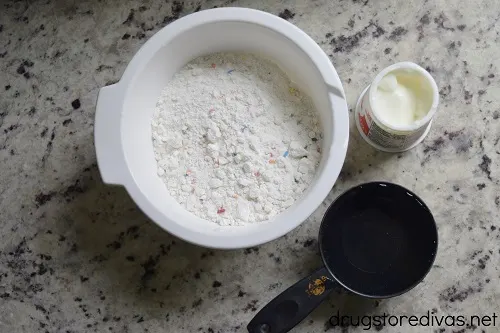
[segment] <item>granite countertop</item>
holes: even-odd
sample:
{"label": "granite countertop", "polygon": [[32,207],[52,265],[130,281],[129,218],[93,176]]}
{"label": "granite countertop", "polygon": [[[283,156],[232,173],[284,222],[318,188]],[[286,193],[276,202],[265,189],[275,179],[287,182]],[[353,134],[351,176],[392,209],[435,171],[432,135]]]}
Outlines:
{"label": "granite countertop", "polygon": [[[328,204],[341,192],[363,181],[392,180],[416,192],[431,208],[439,226],[440,247],[434,266],[424,281],[406,295],[382,301],[364,299],[339,290],[297,327],[293,332],[362,332],[361,327],[332,328],[327,319],[339,310],[344,314],[370,314],[421,315],[429,311],[438,315],[489,315],[500,312],[499,256],[500,174],[500,59],[500,2],[491,0],[445,1],[312,0],[308,1],[181,1],[149,0],[27,1],[5,0],[0,3],[0,211],[0,332],[242,332],[257,310],[284,289],[321,265],[316,238],[321,218]],[[434,76],[440,88],[440,106],[429,136],[416,148],[400,155],[376,152],[361,139],[352,121],[350,146],[342,174],[324,204],[303,225],[286,236],[262,246],[238,251],[215,251],[192,246],[165,233],[140,212],[123,188],[104,186],[98,173],[93,143],[93,123],[98,88],[118,81],[131,57],[147,39],[167,23],[197,10],[226,5],[250,7],[278,14],[306,31],[329,55],[343,81],[350,108],[364,88],[381,69],[397,61],[410,60],[421,64]],[[385,327],[382,332],[497,332],[498,328],[476,327],[449,328]]]}

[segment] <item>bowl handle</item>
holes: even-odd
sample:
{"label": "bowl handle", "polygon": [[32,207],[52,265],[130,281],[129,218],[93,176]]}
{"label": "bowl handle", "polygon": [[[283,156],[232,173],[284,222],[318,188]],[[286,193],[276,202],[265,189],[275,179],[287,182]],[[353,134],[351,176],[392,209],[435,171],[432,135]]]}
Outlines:
{"label": "bowl handle", "polygon": [[338,97],[345,100],[346,99],[344,94],[342,90],[340,89],[335,85],[328,82],[326,82],[328,92],[333,94]]}
{"label": "bowl handle", "polygon": [[121,118],[123,95],[123,91],[119,84],[115,84],[101,88],[98,95],[94,127],[94,141],[96,152],[98,166],[103,182],[109,184],[122,185],[125,178],[126,167],[125,159],[121,142]]}

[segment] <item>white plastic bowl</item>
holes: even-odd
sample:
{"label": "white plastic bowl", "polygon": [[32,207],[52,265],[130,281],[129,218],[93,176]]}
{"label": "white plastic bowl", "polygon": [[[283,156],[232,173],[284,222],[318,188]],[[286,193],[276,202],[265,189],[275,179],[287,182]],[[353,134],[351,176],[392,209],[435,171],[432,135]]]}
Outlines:
{"label": "white plastic bowl", "polygon": [[[95,122],[95,142],[98,166],[104,183],[124,186],[137,205],[159,226],[178,237],[192,243],[207,247],[225,249],[247,248],[265,243],[284,235],[305,221],[325,199],[337,179],[344,161],[348,144],[349,128],[348,109],[339,77],[325,53],[308,35],[292,24],[276,16],[260,11],[241,8],[222,8],[198,12],[182,18],[167,26],[151,37],[133,58],[119,82],[101,89],[98,97]],[[313,182],[298,201],[282,213],[267,221],[235,227],[219,226],[214,223],[197,217],[180,206],[169,194],[165,185],[157,175],[157,165],[154,157],[151,132],[151,122],[155,106],[161,91],[176,72],[186,64],[198,56],[222,51],[247,51],[263,55],[277,63],[301,89],[312,98],[320,115],[324,134],[321,162]]]}

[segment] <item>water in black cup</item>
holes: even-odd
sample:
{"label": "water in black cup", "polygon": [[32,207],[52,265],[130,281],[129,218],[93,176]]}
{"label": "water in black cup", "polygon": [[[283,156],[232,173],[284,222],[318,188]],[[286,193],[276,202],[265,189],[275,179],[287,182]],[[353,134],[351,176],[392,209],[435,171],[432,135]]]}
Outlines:
{"label": "water in black cup", "polygon": [[343,194],[334,201],[325,214],[319,231],[319,244],[324,266],[280,294],[257,313],[247,327],[249,333],[285,333],[295,326],[326,298],[331,291],[340,285],[354,293],[365,297],[376,298],[387,298],[403,294],[418,284],[426,275],[432,266],[437,252],[438,236],[435,221],[428,207],[412,192],[398,185],[384,182],[373,182],[356,186]]}
{"label": "water in black cup", "polygon": [[397,185],[382,183],[369,183],[352,189],[337,199],[325,215],[319,237],[319,241],[324,260],[332,275],[345,287],[359,294],[372,297],[385,297],[403,292],[414,285],[421,277],[426,275],[434,259],[437,247],[437,235],[435,223],[431,213],[421,200],[412,193]]}

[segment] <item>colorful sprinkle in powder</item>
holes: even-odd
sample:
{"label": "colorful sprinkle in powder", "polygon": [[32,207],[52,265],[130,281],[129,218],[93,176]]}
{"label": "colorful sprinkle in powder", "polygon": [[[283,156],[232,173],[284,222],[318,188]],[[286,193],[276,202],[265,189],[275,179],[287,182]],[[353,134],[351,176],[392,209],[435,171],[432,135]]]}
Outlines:
{"label": "colorful sprinkle in powder", "polygon": [[289,155],[289,152],[287,151],[285,151],[283,155],[285,158]]}
{"label": "colorful sprinkle in powder", "polygon": [[217,214],[221,214],[225,212],[225,209],[222,207],[221,207],[217,210]]}
{"label": "colorful sprinkle in powder", "polygon": [[291,95],[296,97],[300,97],[300,92],[296,89],[292,87],[291,88],[290,86],[289,91]]}
{"label": "colorful sprinkle in powder", "polygon": [[270,159],[269,162],[271,164],[275,164],[276,162],[276,160],[274,159]]}
{"label": "colorful sprinkle in powder", "polygon": [[235,70],[233,69],[230,70],[229,71],[228,69],[227,74],[230,74]]}
{"label": "colorful sprinkle in powder", "polygon": [[216,64],[214,63],[212,63],[211,67],[215,69],[216,68]]}

